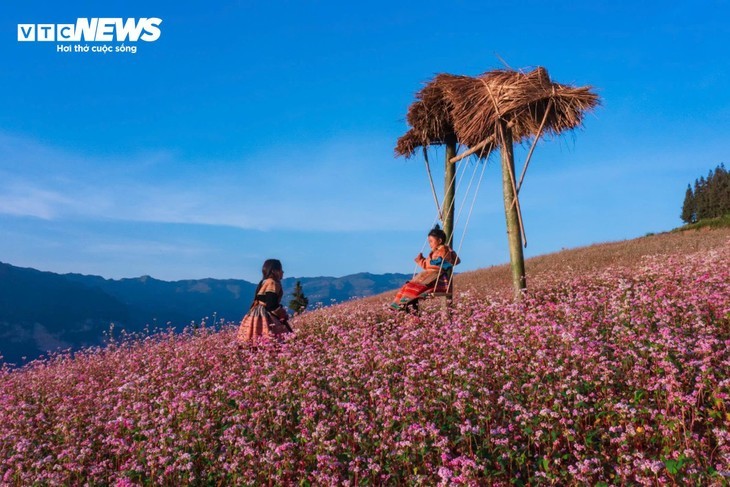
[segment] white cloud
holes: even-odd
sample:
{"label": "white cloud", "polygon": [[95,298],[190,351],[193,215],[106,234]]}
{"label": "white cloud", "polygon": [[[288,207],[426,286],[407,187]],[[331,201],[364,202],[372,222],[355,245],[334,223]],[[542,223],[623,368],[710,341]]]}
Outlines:
{"label": "white cloud", "polygon": [[[421,229],[433,220],[435,211],[426,176],[420,160],[393,159],[389,139],[336,139],[316,147],[284,146],[259,151],[236,160],[189,161],[168,151],[143,152],[112,157],[86,154],[53,147],[30,139],[0,133],[0,214],[48,219],[108,220],[213,225],[258,230],[308,230],[324,232]],[[654,177],[653,169],[658,166],[680,172],[689,156],[671,148],[664,152],[654,148],[595,155],[583,146],[567,151],[553,143],[540,145],[526,177],[524,197],[525,208],[550,204],[560,194],[574,192],[576,197],[598,187],[610,198],[606,185],[648,184]],[[492,161],[487,169],[483,191],[475,212],[501,211],[492,192],[501,190],[498,164]],[[517,167],[521,169],[525,148],[517,148]],[[436,185],[440,189],[439,164],[432,164]],[[433,161],[440,160],[441,154],[434,154]]]}
{"label": "white cloud", "polygon": [[191,257],[202,255],[210,251],[210,249],[204,246],[188,245],[177,243],[170,243],[154,241],[130,240],[115,242],[103,242],[97,243],[87,246],[85,250],[90,253],[95,253],[109,255],[159,256],[172,254]]}
{"label": "white cloud", "polygon": [[274,229],[336,231],[350,231],[408,227],[416,214],[431,210],[428,194],[422,191],[421,168],[391,158],[389,146],[368,141],[335,141],[315,151],[296,147],[252,156],[238,161],[186,161],[163,152],[110,158],[71,153],[22,138],[0,135],[0,213],[49,219],[114,219],[130,221],[224,225],[246,229],[270,230]]}
{"label": "white cloud", "polygon": [[16,216],[28,216],[46,219],[52,219],[58,215],[57,209],[62,206],[68,204],[68,199],[63,195],[57,192],[36,187],[33,183],[22,181],[16,181],[12,183],[0,183],[0,213]]}

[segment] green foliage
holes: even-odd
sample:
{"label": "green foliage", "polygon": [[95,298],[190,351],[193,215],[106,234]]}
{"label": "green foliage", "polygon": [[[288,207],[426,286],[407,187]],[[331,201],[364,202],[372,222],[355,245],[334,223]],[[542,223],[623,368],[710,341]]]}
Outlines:
{"label": "green foliage", "polygon": [[297,281],[293,293],[293,298],[289,304],[289,308],[293,310],[295,314],[302,313],[307,307],[309,302],[308,298],[304,295],[302,287],[300,281]]}
{"label": "green foliage", "polygon": [[681,218],[685,223],[692,223],[696,221],[695,201],[694,194],[690,185],[688,184],[682,209]]}
{"label": "green foliage", "polygon": [[687,230],[707,228],[726,228],[730,227],[730,212],[722,216],[714,218],[709,218],[698,221],[695,223],[689,224],[676,229],[676,231],[682,231]]}
{"label": "green foliage", "polygon": [[695,223],[701,220],[720,217],[730,213],[730,173],[725,169],[724,164],[721,164],[709,172],[707,178],[701,177],[695,181],[694,189],[688,184],[680,217],[687,224]]}
{"label": "green foliage", "polygon": [[677,475],[681,472],[683,467],[688,463],[688,458],[683,454],[676,459],[664,459],[663,463],[667,469],[668,473],[673,476]]}

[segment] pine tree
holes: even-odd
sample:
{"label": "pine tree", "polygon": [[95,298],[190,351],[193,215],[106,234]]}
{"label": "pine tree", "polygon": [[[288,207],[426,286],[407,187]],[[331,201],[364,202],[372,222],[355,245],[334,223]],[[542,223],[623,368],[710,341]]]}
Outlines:
{"label": "pine tree", "polygon": [[696,222],[695,201],[693,192],[691,186],[688,184],[684,201],[682,208],[681,220],[688,224]]}
{"label": "pine tree", "polygon": [[713,170],[708,174],[706,191],[707,193],[707,218],[714,218],[720,216],[720,207],[717,194],[718,186],[719,171]]}
{"label": "pine tree", "polygon": [[714,171],[708,181],[708,188],[709,214],[711,218],[720,217],[730,212],[730,205],[728,205],[728,174],[725,169],[724,164],[720,164]]}
{"label": "pine tree", "polygon": [[701,176],[695,183],[694,193],[695,197],[696,220],[700,220],[708,218],[708,203],[707,186],[705,178]]}
{"label": "pine tree", "polygon": [[730,173],[725,169],[724,164],[720,164],[718,169],[720,176],[718,179],[718,196],[720,208],[720,216],[722,216],[730,213]]}
{"label": "pine tree", "polygon": [[293,293],[293,298],[289,304],[289,308],[293,310],[295,314],[301,313],[305,310],[308,305],[308,298],[304,295],[302,287],[300,281],[297,281]]}
{"label": "pine tree", "polygon": [[719,164],[714,170],[709,171],[707,178],[701,177],[694,182],[694,191],[689,185],[686,192],[681,215],[682,220],[688,223],[692,223],[700,220],[720,217],[730,213],[730,175],[723,164]]}

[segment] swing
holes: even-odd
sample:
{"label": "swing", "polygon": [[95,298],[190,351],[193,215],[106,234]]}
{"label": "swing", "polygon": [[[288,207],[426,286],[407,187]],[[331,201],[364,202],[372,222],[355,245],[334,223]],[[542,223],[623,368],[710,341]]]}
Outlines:
{"label": "swing", "polygon": [[[452,304],[454,289],[453,276],[454,278],[453,266],[445,269],[442,264],[439,269],[436,280],[431,291],[426,293],[422,299],[437,299],[441,301],[441,307],[446,310]],[[424,158],[427,172],[437,212],[435,223],[440,221],[443,226],[445,215],[438,199],[434,184],[426,149],[424,147]],[[461,250],[466,234],[468,226],[479,191],[483,178],[486,167],[486,161],[484,161],[476,189],[474,193],[468,215],[461,236],[456,254],[458,256]],[[458,223],[470,192],[479,164],[475,164],[468,186],[455,219],[454,229]],[[465,171],[461,171],[461,175],[456,185],[456,193],[459,190],[465,173]],[[439,285],[442,281],[443,275],[448,284],[439,290]],[[455,198],[451,200],[451,206],[447,209],[446,213],[450,212],[453,207]],[[454,176],[449,184],[453,187],[456,174]],[[428,241],[427,238],[422,247],[421,252],[422,253]],[[418,310],[418,300],[415,300],[414,307]],[[415,278],[419,268],[417,266],[413,276]],[[451,240],[453,244],[453,234]]]}
{"label": "swing", "polygon": [[[441,308],[447,310],[452,303],[454,290],[453,281],[454,274],[452,266],[444,270],[442,266],[435,282],[433,290],[425,294],[424,299],[437,299],[441,301]],[[520,178],[515,187],[515,197],[511,205],[517,205],[520,230],[524,246],[528,245],[523,225],[519,205],[518,195],[522,185],[526,171],[540,134],[543,128],[552,103],[551,99],[537,134],[534,139],[526,158]],[[484,160],[482,169],[461,236],[456,254],[459,255],[464,241],[470,220],[483,178],[487,163]],[[453,164],[478,152],[489,154],[494,146],[494,137],[486,139],[483,143],[456,156],[449,161]],[[424,158],[427,172],[437,212],[436,221],[440,221],[442,225],[445,216],[438,199],[434,184],[426,149],[424,147]],[[474,169],[454,223],[454,229],[460,218],[475,177],[478,164],[475,164]],[[442,273],[447,276],[448,284],[444,290],[437,290]],[[456,186],[456,192],[460,187],[465,171],[461,171],[461,175]],[[427,242],[427,238],[421,250],[422,253]],[[418,309],[418,299],[413,306]],[[512,174],[513,187],[515,185],[515,178]],[[449,184],[454,185],[454,177]],[[452,209],[451,205],[446,213]],[[417,267],[414,276],[418,271]],[[450,203],[454,205],[454,200]]]}

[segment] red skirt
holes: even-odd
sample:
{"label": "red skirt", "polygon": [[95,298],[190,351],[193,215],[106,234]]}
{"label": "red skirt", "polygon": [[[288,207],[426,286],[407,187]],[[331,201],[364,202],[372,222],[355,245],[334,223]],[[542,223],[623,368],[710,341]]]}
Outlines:
{"label": "red skirt", "polygon": [[399,290],[390,306],[397,309],[402,309],[413,303],[419,299],[426,297],[431,293],[446,293],[449,289],[449,277],[442,272],[436,281],[436,275],[433,276],[434,282],[425,283],[417,282],[423,279],[425,273],[421,273],[414,279],[405,283],[405,285]]}
{"label": "red skirt", "polygon": [[254,344],[259,341],[274,337],[275,338],[290,332],[289,328],[276,317],[266,310],[264,305],[257,304],[247,313],[242,320],[237,333],[237,341],[241,344]]}

